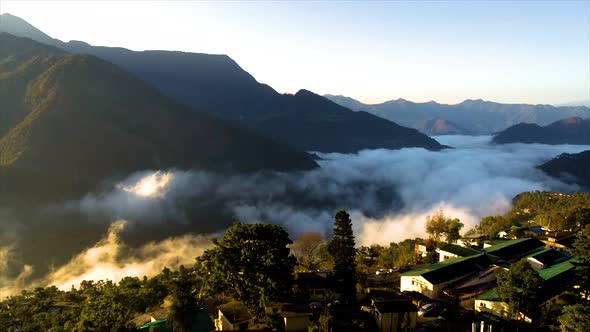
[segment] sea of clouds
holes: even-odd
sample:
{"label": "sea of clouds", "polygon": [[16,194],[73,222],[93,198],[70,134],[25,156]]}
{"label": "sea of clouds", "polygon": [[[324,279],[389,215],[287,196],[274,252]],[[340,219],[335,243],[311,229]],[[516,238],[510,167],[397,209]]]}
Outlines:
{"label": "sea of clouds", "polygon": [[[163,220],[175,220],[180,223],[200,223],[185,213],[186,205],[213,198],[220,200],[236,220],[247,222],[267,222],[283,225],[294,239],[304,232],[320,232],[329,237],[335,212],[345,208],[352,216],[357,245],[387,244],[409,238],[425,236],[424,225],[426,218],[441,208],[447,216],[458,218],[465,224],[464,231],[473,228],[484,216],[503,213],[509,210],[512,198],[523,191],[548,190],[571,192],[581,189],[575,185],[568,185],[546,175],[534,167],[562,153],[575,153],[590,149],[590,146],[525,144],[491,145],[491,136],[438,136],[437,141],[455,148],[436,152],[418,148],[365,150],[354,154],[318,153],[320,168],[306,172],[284,173],[265,172],[253,174],[229,176],[205,171],[158,170],[139,172],[102,192],[89,194],[77,201],[67,203],[64,209],[80,211],[89,216],[113,222],[106,238],[78,254],[67,264],[53,269],[46,277],[36,281],[37,285],[54,284],[65,290],[85,279],[104,279],[117,280],[126,275],[153,275],[167,265],[192,264],[195,257],[210,246],[207,236],[223,234],[223,225],[208,234],[190,234],[149,243],[139,248],[129,248],[121,241],[120,234],[127,225],[157,224]],[[0,278],[0,285],[5,293],[22,285],[21,277],[16,285]],[[9,255],[10,247],[0,247],[0,258]],[[33,268],[25,265],[23,273]]]}

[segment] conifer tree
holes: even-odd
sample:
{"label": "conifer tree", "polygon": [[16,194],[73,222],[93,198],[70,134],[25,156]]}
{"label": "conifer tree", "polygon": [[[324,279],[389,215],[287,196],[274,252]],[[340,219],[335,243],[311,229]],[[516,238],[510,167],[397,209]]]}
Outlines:
{"label": "conifer tree", "polygon": [[356,258],[355,241],[352,227],[352,223],[349,215],[346,211],[342,210],[337,213],[335,217],[333,238],[329,244],[328,250],[334,261],[334,276],[336,280],[336,290],[346,302],[354,302],[356,298]]}

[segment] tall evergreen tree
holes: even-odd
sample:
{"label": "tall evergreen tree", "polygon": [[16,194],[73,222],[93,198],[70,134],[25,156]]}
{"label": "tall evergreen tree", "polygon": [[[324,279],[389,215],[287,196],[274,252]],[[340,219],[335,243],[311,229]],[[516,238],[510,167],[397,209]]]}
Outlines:
{"label": "tall evergreen tree", "polygon": [[191,332],[194,319],[199,310],[199,305],[195,295],[196,277],[192,270],[188,269],[181,265],[176,277],[171,280],[170,287],[170,294],[172,297],[172,304],[168,318],[168,322],[175,332]]}
{"label": "tall evergreen tree", "polygon": [[341,295],[343,299],[349,302],[354,302],[356,298],[356,259],[355,241],[352,226],[352,222],[349,215],[346,211],[342,210],[337,213],[335,217],[333,238],[329,244],[328,250],[334,261],[334,275],[337,282],[337,292]]}

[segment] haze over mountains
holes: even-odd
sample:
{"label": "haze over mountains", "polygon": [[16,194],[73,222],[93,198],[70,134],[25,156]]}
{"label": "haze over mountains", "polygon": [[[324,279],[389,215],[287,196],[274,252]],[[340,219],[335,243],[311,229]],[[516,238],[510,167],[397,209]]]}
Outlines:
{"label": "haze over mountains", "polygon": [[554,122],[546,126],[540,126],[536,124],[531,124],[523,123],[515,125],[504,130],[495,135],[492,142],[498,144],[519,143],[531,143],[554,144],[567,144],[590,145],[590,118],[586,119],[582,119],[577,117],[573,117]]}
{"label": "haze over mountains", "polygon": [[[435,102],[417,103],[402,99],[392,100],[379,104],[369,105],[345,96],[327,95],[325,97],[341,105],[356,111],[364,111],[409,127],[420,129],[424,121],[441,121],[448,122],[472,134],[483,135],[495,133],[520,123],[534,123],[543,126],[568,117],[577,117],[586,118],[590,117],[590,108],[585,106],[565,107],[557,107],[549,105],[504,104],[481,100],[467,100],[455,105],[440,104]],[[427,131],[429,135],[446,134],[452,134],[444,127],[439,131]]]}
{"label": "haze over mountains", "polygon": [[163,51],[136,52],[121,48],[97,47],[76,41],[65,43],[50,37],[18,17],[3,13],[0,30],[52,45],[71,53],[92,54],[119,66],[156,87],[169,96],[186,105],[209,112],[219,117],[254,129],[265,136],[303,151],[340,152],[355,152],[362,149],[383,148],[422,147],[439,151],[443,147],[434,140],[413,129],[403,127],[367,113],[353,112],[309,91],[303,90],[294,95],[281,95],[267,85],[258,83],[253,77],[241,68],[229,56]]}

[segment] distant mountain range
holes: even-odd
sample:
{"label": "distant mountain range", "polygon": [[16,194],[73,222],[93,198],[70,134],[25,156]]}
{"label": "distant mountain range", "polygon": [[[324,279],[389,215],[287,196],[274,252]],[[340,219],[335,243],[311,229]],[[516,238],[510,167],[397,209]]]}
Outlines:
{"label": "distant mountain range", "polygon": [[[467,132],[479,135],[496,133],[509,127],[521,123],[534,123],[543,126],[567,117],[577,117],[586,118],[590,117],[590,108],[584,106],[568,107],[557,107],[549,105],[504,104],[481,100],[467,100],[455,105],[440,104],[435,102],[416,103],[402,99],[392,100],[379,104],[369,105],[345,96],[325,95],[325,97],[343,106],[356,111],[364,111],[409,127],[420,129],[425,121],[446,121]],[[447,129],[444,125],[441,131],[432,130],[424,133],[432,135],[447,134]]]}
{"label": "distant mountain range", "polygon": [[165,51],[153,51],[135,52],[123,48],[95,47],[83,42],[73,41],[66,43],[50,37],[18,17],[7,14],[1,16],[0,30],[57,47],[70,53],[94,55],[119,66],[159,89],[165,94],[186,105],[206,111],[219,117],[253,129],[265,136],[303,151],[338,152],[355,152],[362,149],[383,148],[421,147],[433,150],[444,148],[439,143],[414,129],[407,128],[365,112],[354,112],[304,89],[293,95],[281,95],[267,85],[258,83],[253,77],[241,68],[229,56]]}
{"label": "distant mountain range", "polygon": [[590,119],[583,119],[575,117],[557,121],[547,126],[542,127],[536,124],[531,124],[523,123],[515,125],[497,134],[493,137],[492,142],[497,144],[518,143],[531,143],[554,144],[569,144],[590,145]]}
{"label": "distant mountain range", "polygon": [[561,179],[566,182],[577,183],[590,189],[590,151],[586,151],[576,154],[563,154],[539,166],[539,168],[548,174]]}
{"label": "distant mountain range", "polygon": [[284,144],[277,143],[252,132],[180,104],[115,65],[90,55],[70,55],[59,49],[5,33],[0,33],[0,168],[5,172],[22,172],[29,181],[31,176],[56,178],[71,182],[93,185],[109,178],[125,176],[137,170],[178,168],[183,169],[200,168],[226,172],[256,171],[263,169],[288,171],[313,168],[318,166],[307,153],[297,151]]}

